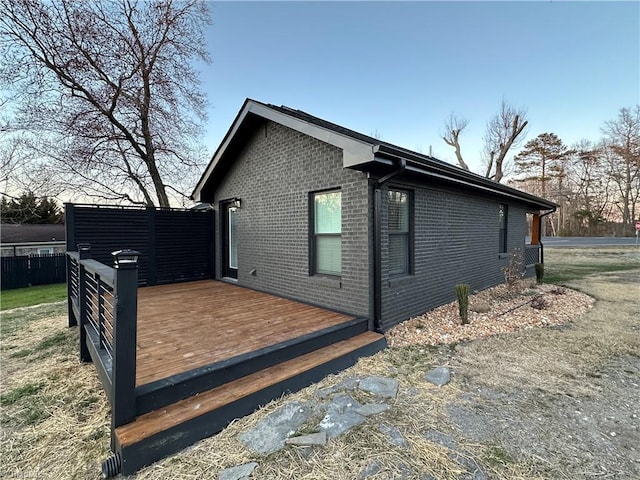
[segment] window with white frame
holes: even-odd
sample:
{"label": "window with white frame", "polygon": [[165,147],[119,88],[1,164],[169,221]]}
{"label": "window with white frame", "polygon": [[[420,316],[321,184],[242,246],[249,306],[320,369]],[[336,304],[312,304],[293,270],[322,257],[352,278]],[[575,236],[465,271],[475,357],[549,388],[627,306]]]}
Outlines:
{"label": "window with white frame", "polygon": [[411,224],[410,211],[411,197],[409,191],[394,189],[389,189],[387,194],[388,204],[388,266],[390,275],[405,275],[411,273]]}
{"label": "window with white frame", "polygon": [[311,233],[311,270],[313,274],[336,275],[341,275],[342,255],[342,240],[341,191],[336,189],[331,191],[311,193],[311,207],[310,211],[312,232]]}

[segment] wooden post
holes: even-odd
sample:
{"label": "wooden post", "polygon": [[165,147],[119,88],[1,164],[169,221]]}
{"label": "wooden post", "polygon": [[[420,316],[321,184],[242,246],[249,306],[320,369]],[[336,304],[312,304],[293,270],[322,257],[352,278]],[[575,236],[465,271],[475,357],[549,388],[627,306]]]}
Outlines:
{"label": "wooden post", "polygon": [[114,447],[114,432],[115,428],[133,421],[136,415],[135,381],[136,377],[137,302],[138,274],[138,252],[131,250],[121,250],[111,253],[115,258],[114,302],[115,302],[113,326],[112,401],[112,447]]}
{"label": "wooden post", "polygon": [[533,245],[540,245],[540,214],[538,213],[533,214],[532,222],[531,243]]}
{"label": "wooden post", "polygon": [[91,259],[91,248],[89,243],[81,243],[77,245],[79,255],[78,268],[78,292],[79,324],[79,340],[80,358],[81,362],[91,362],[91,356],[87,344],[86,326],[87,322],[87,309],[86,302],[87,298],[86,275],[83,260]]}

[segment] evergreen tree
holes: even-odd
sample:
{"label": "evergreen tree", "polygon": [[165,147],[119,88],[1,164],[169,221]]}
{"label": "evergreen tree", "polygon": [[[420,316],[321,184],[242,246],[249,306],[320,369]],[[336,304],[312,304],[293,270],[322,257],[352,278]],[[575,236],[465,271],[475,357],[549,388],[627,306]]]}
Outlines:
{"label": "evergreen tree", "polygon": [[33,224],[47,224],[62,223],[63,217],[60,207],[53,200],[46,197],[40,198],[36,196],[33,192],[26,192],[19,197],[9,201],[6,197],[2,197],[0,204],[0,214],[2,223],[9,223],[18,224],[22,223]]}
{"label": "evergreen tree", "polygon": [[516,174],[520,175],[522,181],[531,180],[535,180],[540,183],[542,196],[546,196],[546,184],[554,177],[562,177],[565,173],[564,171],[563,160],[567,159],[571,152],[564,144],[558,136],[553,133],[543,133],[526,143],[523,148],[514,159],[516,167]]}

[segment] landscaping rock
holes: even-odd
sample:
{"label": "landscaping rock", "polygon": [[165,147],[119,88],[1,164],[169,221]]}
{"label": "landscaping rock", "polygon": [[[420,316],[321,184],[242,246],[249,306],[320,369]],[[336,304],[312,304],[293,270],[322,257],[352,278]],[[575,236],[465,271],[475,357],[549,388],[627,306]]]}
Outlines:
{"label": "landscaping rock", "polygon": [[447,448],[454,451],[457,447],[457,443],[454,438],[450,435],[436,430],[428,430],[425,434],[425,438],[430,441],[438,444]]}
{"label": "landscaping rock", "polygon": [[424,378],[428,381],[438,386],[444,386],[450,382],[450,370],[445,367],[436,367],[427,373]]}
{"label": "landscaping rock", "polygon": [[366,417],[371,415],[375,415],[383,412],[389,409],[391,405],[384,403],[380,404],[366,404],[359,408],[355,409],[356,413],[357,413]]}
{"label": "landscaping rock", "polygon": [[467,474],[461,477],[460,476],[461,480],[487,480],[487,477],[480,466],[474,458],[456,453],[450,453],[450,458],[461,466],[467,470]]}
{"label": "landscaping rock", "polygon": [[379,424],[377,427],[379,431],[383,433],[386,437],[388,442],[399,447],[404,448],[409,447],[407,442],[399,430],[395,427],[390,425],[384,424]]}
{"label": "landscaping rock", "polygon": [[253,452],[264,455],[272,453],[281,449],[284,447],[286,438],[293,434],[303,423],[309,419],[313,411],[313,406],[295,401],[285,405],[267,416],[262,420],[252,429],[241,434],[239,438],[242,443]]}
{"label": "landscaping rock", "polygon": [[374,460],[361,471],[358,478],[362,480],[373,476],[380,472],[382,468],[381,464],[376,460]]}
{"label": "landscaping rock", "polygon": [[221,471],[218,477],[218,480],[240,480],[247,479],[252,473],[258,465],[256,462],[253,462],[245,464],[228,468]]}
{"label": "landscaping rock", "polygon": [[345,379],[337,384],[333,386],[322,389],[317,391],[316,394],[319,398],[326,398],[337,392],[342,392],[346,390],[353,390],[357,387],[358,383],[358,379],[354,376],[350,376]]}
{"label": "landscaping rock", "polygon": [[285,440],[285,443],[293,445],[302,446],[325,445],[327,441],[327,435],[325,431],[321,432],[293,437],[291,437]]}
{"label": "landscaping rock", "polygon": [[358,389],[369,392],[377,396],[387,398],[395,398],[398,391],[399,383],[397,379],[395,379],[377,376],[372,376],[362,379],[358,384]]}
{"label": "landscaping rock", "polygon": [[334,397],[327,407],[327,413],[317,427],[331,438],[337,437],[351,429],[351,428],[364,422],[365,417],[355,411],[362,406],[348,394],[339,394]]}

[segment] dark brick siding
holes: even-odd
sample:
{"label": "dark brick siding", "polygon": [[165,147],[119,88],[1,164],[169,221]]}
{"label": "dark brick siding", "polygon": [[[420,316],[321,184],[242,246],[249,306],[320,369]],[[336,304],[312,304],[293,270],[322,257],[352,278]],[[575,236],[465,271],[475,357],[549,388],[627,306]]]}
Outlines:
{"label": "dark brick siding", "polygon": [[[359,316],[369,317],[369,272],[368,229],[370,217],[366,174],[342,168],[342,150],[270,121],[258,129],[250,139],[215,193],[215,202],[234,197],[241,198],[242,206],[237,215],[238,253],[238,284]],[[308,238],[309,231],[308,198],[310,192],[339,187],[342,193],[342,278],[338,280],[309,275]],[[220,277],[221,238],[217,239],[216,277]],[[249,274],[252,269],[256,270],[256,276]]]}
{"label": "dark brick siding", "polygon": [[513,203],[462,194],[456,191],[414,187],[398,184],[392,185],[414,191],[414,217],[415,232],[414,269],[412,275],[394,278],[388,275],[387,265],[388,239],[386,224],[386,186],[383,190],[382,233],[382,318],[381,327],[385,330],[402,321],[455,299],[454,286],[459,283],[468,283],[472,291],[486,288],[504,282],[504,277],[501,269],[508,264],[508,258],[499,258],[498,208],[500,203],[508,204],[508,251],[518,248],[523,250],[526,231],[525,209]]}
{"label": "dark brick siding", "polygon": [[[365,173],[342,168],[342,153],[340,149],[269,121],[255,132],[216,190],[215,202],[238,196],[243,201],[237,217],[239,271],[237,284],[371,319],[370,305],[373,301],[373,185],[369,186]],[[411,190],[414,195],[414,258],[412,275],[390,278],[387,272],[386,185],[383,189],[382,230],[382,319],[379,327],[385,330],[398,323],[455,299],[454,285],[468,283],[472,290],[479,290],[504,282],[502,268],[508,264],[508,257],[499,255],[498,205],[503,202],[508,205],[508,250],[523,249],[526,230],[525,209],[517,204],[485,196],[477,196],[445,188],[430,188],[393,182],[391,186]],[[342,188],[342,278],[338,280],[309,275],[308,236],[309,232],[308,197],[310,192],[333,188]],[[216,251],[217,278],[221,276],[221,241],[218,237]],[[255,268],[256,276],[249,274]]]}

